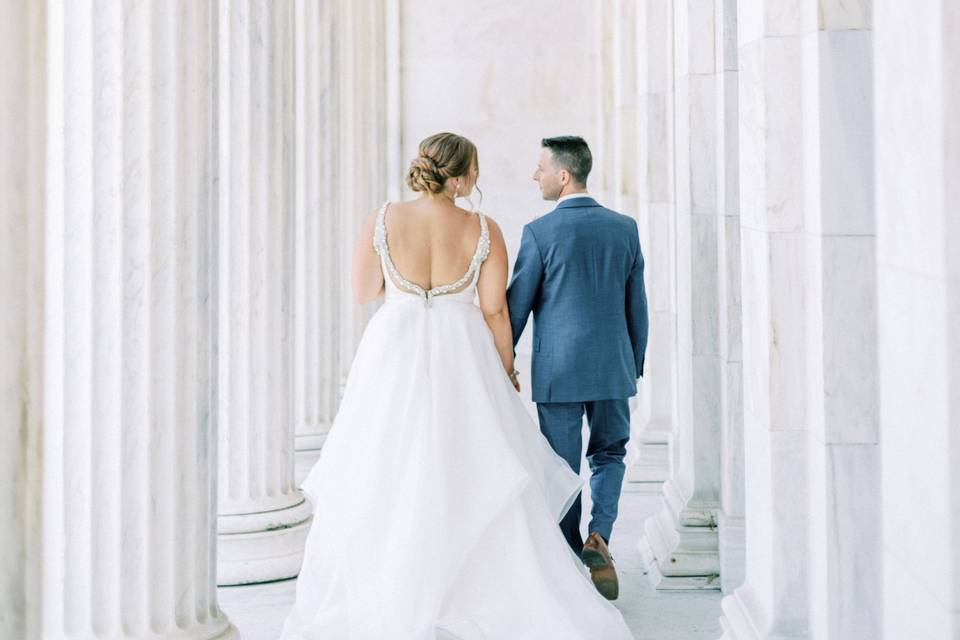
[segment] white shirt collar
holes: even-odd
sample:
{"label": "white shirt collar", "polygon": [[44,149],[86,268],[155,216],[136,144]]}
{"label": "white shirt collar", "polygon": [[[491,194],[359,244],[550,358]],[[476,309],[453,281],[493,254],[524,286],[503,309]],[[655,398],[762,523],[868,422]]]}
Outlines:
{"label": "white shirt collar", "polygon": [[579,193],[568,194],[557,199],[557,204],[558,204],[566,200],[578,198],[593,198],[590,194],[586,192],[577,192]]}

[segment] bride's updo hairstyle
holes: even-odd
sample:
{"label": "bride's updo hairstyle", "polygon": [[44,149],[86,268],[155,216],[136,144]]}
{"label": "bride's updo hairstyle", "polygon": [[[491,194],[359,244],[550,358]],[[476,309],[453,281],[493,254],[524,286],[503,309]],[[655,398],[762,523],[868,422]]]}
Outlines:
{"label": "bride's updo hairstyle", "polygon": [[444,132],[432,135],[420,142],[418,156],[411,161],[406,178],[407,185],[415,192],[441,193],[447,179],[467,175],[477,154],[477,149],[471,141],[459,135]]}

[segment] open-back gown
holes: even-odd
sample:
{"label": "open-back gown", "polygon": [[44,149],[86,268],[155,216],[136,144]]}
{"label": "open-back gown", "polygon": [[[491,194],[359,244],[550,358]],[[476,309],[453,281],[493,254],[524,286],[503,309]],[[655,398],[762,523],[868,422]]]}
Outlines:
{"label": "open-back gown", "polygon": [[352,366],[339,411],[318,460],[301,487],[316,510],[296,588],[296,602],[286,621],[282,637],[289,640],[616,640],[632,638],[618,610],[598,594],[563,537],[557,525],[580,489],[581,480],[547,444],[505,374],[490,331],[474,298],[481,267],[489,252],[489,231],[482,213],[480,239],[467,273],[457,282],[427,290],[403,278],[391,260],[386,236],[387,202],[378,212],[373,240],[385,278],[385,302],[367,325]]}

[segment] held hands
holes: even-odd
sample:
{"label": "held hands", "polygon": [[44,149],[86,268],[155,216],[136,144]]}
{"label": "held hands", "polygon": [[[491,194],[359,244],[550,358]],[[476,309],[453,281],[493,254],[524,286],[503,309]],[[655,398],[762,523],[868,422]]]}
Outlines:
{"label": "held hands", "polygon": [[517,392],[521,391],[520,384],[518,378],[519,372],[515,369],[510,370],[512,371],[507,372],[508,377]]}

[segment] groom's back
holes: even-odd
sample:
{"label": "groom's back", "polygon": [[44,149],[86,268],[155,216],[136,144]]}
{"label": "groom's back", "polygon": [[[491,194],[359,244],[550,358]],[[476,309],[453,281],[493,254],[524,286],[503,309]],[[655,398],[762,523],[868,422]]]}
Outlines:
{"label": "groom's back", "polygon": [[594,311],[583,310],[579,313],[606,313],[605,307],[612,306],[622,309],[626,283],[638,245],[636,224],[632,219],[602,207],[589,207],[560,209],[539,219],[531,224],[541,250],[544,267],[544,288],[540,303],[572,303],[589,300]]}
{"label": "groom's back", "polygon": [[628,284],[636,260],[642,260],[636,223],[633,219],[600,206],[591,199],[579,207],[575,200],[527,225],[540,250],[543,272],[539,293],[532,307],[534,323],[534,399],[545,401],[582,401],[629,397],[636,393],[636,367],[634,349],[628,327]]}

